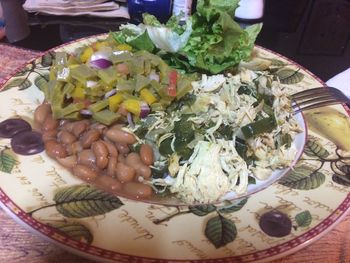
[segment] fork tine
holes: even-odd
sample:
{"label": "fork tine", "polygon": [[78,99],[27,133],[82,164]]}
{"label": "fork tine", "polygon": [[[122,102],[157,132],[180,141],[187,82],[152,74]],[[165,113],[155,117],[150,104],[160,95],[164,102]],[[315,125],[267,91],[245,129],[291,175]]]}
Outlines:
{"label": "fork tine", "polygon": [[295,113],[299,113],[299,112],[316,108],[328,106],[332,105],[336,105],[337,104],[349,102],[350,101],[349,99],[345,101],[333,100],[335,101],[327,101],[319,103],[314,104],[300,108],[296,108],[294,111]]}
{"label": "fork tine", "polygon": [[319,88],[315,88],[299,92],[292,95],[291,97],[293,101],[292,107],[295,113],[302,111],[320,107],[337,104],[349,102],[350,99],[345,96],[343,92],[335,88],[331,87],[321,87]]}
{"label": "fork tine", "polygon": [[[294,100],[295,104],[296,104],[301,107],[302,106],[308,104],[317,103],[335,100],[341,101],[342,100],[346,100],[348,99],[340,94],[321,94],[321,96],[317,97],[312,97],[312,98],[308,96],[308,97],[302,100]],[[312,99],[307,99],[307,98],[311,98]]]}
{"label": "fork tine", "polygon": [[339,90],[335,88],[329,87],[330,88],[324,87],[326,88],[321,87],[323,88],[315,88],[307,90],[302,91],[291,95],[292,99],[294,99],[296,100],[310,97],[314,97],[319,94],[336,94],[343,95],[343,93]]}

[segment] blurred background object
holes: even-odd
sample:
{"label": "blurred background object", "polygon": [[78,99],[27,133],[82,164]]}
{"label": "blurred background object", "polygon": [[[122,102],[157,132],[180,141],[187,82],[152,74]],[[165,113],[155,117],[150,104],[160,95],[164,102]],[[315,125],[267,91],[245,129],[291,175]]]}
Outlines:
{"label": "blurred background object", "polygon": [[1,5],[4,19],[5,21],[5,27],[7,40],[12,43],[19,41],[27,37],[30,33],[30,29],[28,24],[27,13],[23,10],[22,5],[22,1],[16,0],[0,0]]}
{"label": "blurred background object", "polygon": [[111,18],[119,17],[130,18],[126,5],[126,0],[113,1],[101,0],[49,0],[51,1],[43,0],[26,0],[23,7],[27,12],[42,13],[46,14],[55,15],[78,16],[85,15],[89,16],[106,17],[113,17]]}
{"label": "blurred background object", "polygon": [[265,0],[240,0],[239,5],[240,6],[236,9],[235,16],[236,18],[244,20],[258,20],[262,19],[264,12],[264,8]]}
{"label": "blurred background object", "polygon": [[167,21],[171,15],[172,9],[172,0],[129,0],[127,1],[128,5],[128,9],[132,22],[137,23],[143,22],[142,21],[142,14],[144,13],[148,13],[153,15],[157,17],[159,21],[163,23]]}

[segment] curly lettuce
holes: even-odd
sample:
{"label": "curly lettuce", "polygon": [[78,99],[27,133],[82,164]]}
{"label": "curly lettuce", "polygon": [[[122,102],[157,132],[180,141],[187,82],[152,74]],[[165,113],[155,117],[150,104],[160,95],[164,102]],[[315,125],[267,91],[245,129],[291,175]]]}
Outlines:
{"label": "curly lettuce", "polygon": [[262,24],[256,24],[243,29],[233,18],[235,10],[238,6],[239,0],[199,0],[197,6],[197,11],[187,20],[185,25],[181,25],[179,16],[172,16],[166,24],[161,24],[154,15],[144,14],[143,19],[143,23],[137,26],[129,24],[121,27],[121,30],[113,35],[116,40],[121,43],[126,43],[139,50],[143,49],[160,55],[170,66],[189,73],[198,71],[206,73],[217,74],[237,65],[242,61],[249,59],[257,36],[262,28]]}

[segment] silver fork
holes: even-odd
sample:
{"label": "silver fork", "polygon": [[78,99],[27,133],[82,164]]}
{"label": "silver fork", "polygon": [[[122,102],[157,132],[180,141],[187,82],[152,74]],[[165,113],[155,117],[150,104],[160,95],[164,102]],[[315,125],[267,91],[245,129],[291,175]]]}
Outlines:
{"label": "silver fork", "polygon": [[293,102],[292,107],[295,113],[315,108],[331,105],[346,103],[350,102],[350,100],[343,92],[338,89],[331,87],[319,87],[315,88],[306,90],[296,93],[291,96]]}

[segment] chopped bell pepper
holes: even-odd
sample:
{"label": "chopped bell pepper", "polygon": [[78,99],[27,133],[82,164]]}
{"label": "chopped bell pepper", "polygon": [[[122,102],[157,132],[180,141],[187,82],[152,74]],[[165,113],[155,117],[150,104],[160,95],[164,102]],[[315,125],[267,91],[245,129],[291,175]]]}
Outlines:
{"label": "chopped bell pepper", "polygon": [[150,105],[157,101],[157,98],[153,95],[151,91],[150,91],[146,88],[145,88],[140,91],[140,96],[142,100],[144,100]]}
{"label": "chopped bell pepper", "polygon": [[125,44],[119,44],[118,46],[117,44],[117,49],[121,51],[131,51],[132,49],[133,48],[129,45]]}
{"label": "chopped bell pepper", "polygon": [[177,72],[176,70],[172,70],[171,72],[170,70],[169,77],[169,85],[167,89],[167,91],[168,95],[172,97],[176,97],[176,92],[177,94],[176,90],[177,80]]}
{"label": "chopped bell pepper", "polygon": [[137,116],[139,116],[141,111],[141,101],[134,99],[126,99],[122,104],[128,112],[130,112],[136,115]]}
{"label": "chopped bell pepper", "polygon": [[94,52],[94,51],[92,47],[88,47],[84,49],[84,50],[80,56],[80,60],[84,63],[88,61]]}
{"label": "chopped bell pepper", "polygon": [[108,100],[109,106],[109,110],[113,112],[116,112],[117,111],[119,106],[123,100],[123,95],[122,93],[118,93],[114,95],[109,97]]}
{"label": "chopped bell pepper", "polygon": [[242,127],[241,130],[245,138],[246,139],[250,139],[248,138],[254,137],[262,133],[265,133],[270,132],[276,128],[277,126],[276,120],[274,116],[272,116],[253,122]]}

